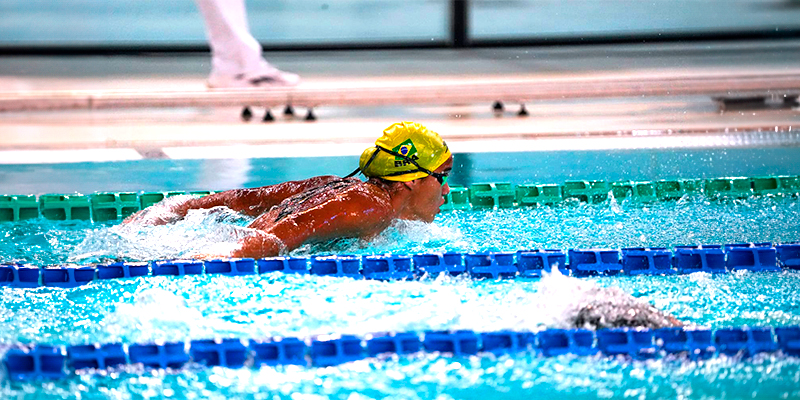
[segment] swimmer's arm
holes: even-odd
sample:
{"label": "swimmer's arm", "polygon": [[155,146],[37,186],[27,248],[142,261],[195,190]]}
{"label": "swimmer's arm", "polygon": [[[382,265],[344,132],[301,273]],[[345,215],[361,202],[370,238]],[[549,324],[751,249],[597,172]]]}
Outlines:
{"label": "swimmer's arm", "polygon": [[[388,227],[391,222],[390,212],[387,204],[361,194],[350,194],[326,203],[320,207],[316,207],[294,216],[287,217],[271,227],[268,231],[261,230],[255,235],[245,238],[240,249],[233,252],[232,257],[260,258],[274,256],[286,253],[308,242],[317,242],[346,237],[368,238],[378,234]],[[257,226],[258,219],[252,223]]]}
{"label": "swimmer's arm", "polygon": [[[198,209],[208,209],[219,206],[225,206],[235,211],[254,217],[259,216],[283,200],[308,188],[322,185],[339,178],[335,176],[320,176],[299,181],[291,181],[273,185],[256,188],[240,189],[235,189],[209,195],[203,197],[190,199],[184,202],[168,206],[164,214],[170,217],[147,221],[155,225],[160,225],[177,221],[185,217],[189,210]],[[123,220],[125,223],[142,222],[145,209]],[[158,203],[152,207],[159,207]]]}
{"label": "swimmer's arm", "polygon": [[322,185],[339,178],[335,176],[319,176],[299,181],[291,181],[273,185],[256,188],[230,190],[191,200],[184,204],[178,212],[184,216],[190,209],[206,209],[218,206],[225,206],[235,211],[251,216],[259,216],[285,199],[309,188]]}

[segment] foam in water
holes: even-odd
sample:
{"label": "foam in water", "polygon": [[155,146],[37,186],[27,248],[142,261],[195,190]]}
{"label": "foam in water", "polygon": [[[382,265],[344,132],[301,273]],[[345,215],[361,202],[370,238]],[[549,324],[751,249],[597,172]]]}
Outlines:
{"label": "foam in water", "polygon": [[570,327],[592,329],[623,327],[639,327],[651,329],[682,325],[677,319],[659,310],[650,304],[634,297],[617,287],[602,287],[594,284],[590,281],[567,277],[561,274],[557,268],[553,268],[553,272],[543,277],[540,295],[548,308],[545,312],[551,312],[557,325],[564,325]]}
{"label": "foam in water", "polygon": [[142,225],[153,225],[176,222],[181,219],[180,215],[173,211],[175,208],[199,196],[187,195],[177,195],[168,197],[157,203],[152,205],[145,209],[127,218],[126,221]]}
{"label": "foam in water", "polygon": [[[503,295],[503,299],[488,302],[482,297],[474,304],[470,305],[474,311],[469,311],[470,318],[483,321],[497,319],[498,323],[510,329],[519,329],[534,330],[544,328],[578,328],[593,329],[617,327],[637,327],[656,328],[679,325],[677,320],[646,302],[616,287],[602,287],[588,280],[583,280],[562,275],[556,267],[552,273],[546,273],[538,283],[538,290],[533,293],[522,290],[513,290]],[[514,307],[503,307],[504,302],[511,303]],[[498,314],[497,309],[509,311]],[[510,321],[515,321],[509,326],[505,326]],[[486,330],[485,324],[481,329]]]}
{"label": "foam in water", "polygon": [[[208,209],[190,210],[186,217],[175,222],[157,226],[138,223],[121,224],[89,231],[84,240],[71,251],[68,262],[92,262],[111,259],[144,260],[175,258],[190,258],[202,255],[227,255],[239,248],[241,239],[257,231],[244,227],[254,219],[222,206]],[[323,243],[306,244],[290,253],[295,256],[303,256],[321,253],[364,253],[373,254],[396,252],[398,248],[422,248],[430,252],[443,251],[454,246],[464,248],[470,247],[464,236],[453,223],[446,225],[416,221],[398,220],[376,237],[368,240],[346,238]],[[155,206],[156,211],[148,212],[134,221],[147,221],[170,218],[164,208]]]}
{"label": "foam in water", "polygon": [[[482,281],[442,276],[431,280],[404,282],[359,281],[343,278],[292,275],[276,273],[241,277],[210,276],[158,277],[97,281],[76,289],[1,289],[0,319],[2,343],[61,343],[174,341],[220,337],[306,336],[310,334],[453,329],[494,330],[506,329],[531,330],[538,327],[569,328],[581,303],[598,287],[614,285],[648,303],[681,303],[681,307],[668,309],[682,319],[701,322],[715,328],[746,325],[796,325],[797,296],[788,296],[800,277],[797,273],[746,274],[616,277],[579,279],[550,275],[540,280]],[[361,361],[328,368],[272,367],[234,369],[189,367],[176,371],[113,370],[106,375],[77,375],[55,382],[35,382],[0,386],[0,398],[27,396],[63,398],[128,397],[157,397],[172,392],[176,398],[239,398],[261,393],[340,398],[347,398],[354,390],[374,398],[465,398],[474,396],[523,398],[544,396],[560,397],[713,398],[797,398],[798,359],[771,354],[751,359],[718,358],[695,362],[666,359],[644,362],[602,357],[542,357],[528,352],[506,356],[452,357],[424,354]]]}
{"label": "foam in water", "polygon": [[90,231],[86,237],[71,253],[68,260],[74,262],[87,262],[100,259],[115,259],[144,260],[175,258],[190,258],[202,254],[229,254],[240,246],[238,241],[256,231],[242,226],[253,220],[228,208],[220,206],[208,209],[192,210],[181,220],[170,224],[153,226],[136,223],[122,224]]}
{"label": "foam in water", "polygon": [[[790,242],[800,239],[800,202],[795,198],[750,198],[745,200],[710,202],[695,199],[640,205],[614,199],[601,204],[578,204],[574,206],[540,207],[488,210],[456,211],[439,214],[433,224],[400,220],[372,240],[344,239],[322,244],[305,245],[293,251],[292,255],[304,256],[325,253],[382,254],[388,253],[407,254],[452,251],[511,251],[540,248],[589,248],[668,247],[680,244],[710,244],[748,242]],[[42,265],[65,262],[89,263],[122,260],[147,260],[161,258],[189,257],[199,254],[228,254],[243,236],[252,233],[245,227],[251,219],[223,207],[209,210],[193,210],[184,220],[165,226],[118,225],[110,227],[81,221],[48,221],[42,219],[10,223],[5,237],[0,236],[0,256],[5,261],[29,262]]]}
{"label": "foam in water", "polygon": [[423,253],[453,251],[454,248],[461,249],[466,249],[470,247],[469,242],[456,225],[452,223],[446,224],[439,221],[428,223],[420,221],[396,220],[385,230],[375,237],[370,239],[340,239],[325,243],[306,244],[292,251],[291,256],[305,256],[322,253],[345,254],[380,254]]}
{"label": "foam in water", "polygon": [[133,294],[126,293],[125,299],[133,297],[132,301],[123,301],[115,304],[114,311],[104,319],[103,324],[109,334],[119,337],[126,337],[130,340],[136,342],[167,341],[187,340],[200,337],[214,337],[217,330],[225,330],[228,323],[218,318],[204,316],[199,309],[189,306],[185,298],[167,288],[157,287],[145,287]]}
{"label": "foam in water", "polygon": [[[308,276],[278,275],[277,279],[266,276],[236,277],[149,277],[134,293],[126,292],[103,320],[104,331],[113,336],[135,341],[171,340],[215,337],[224,332],[237,337],[246,337],[345,333],[363,335],[374,332],[464,329],[477,331],[514,330],[534,331],[549,328],[580,328],[595,329],[605,327],[632,326],[661,327],[670,325],[667,316],[643,300],[637,299],[619,288],[603,287],[589,281],[566,277],[556,272],[536,281],[518,282],[473,280],[443,275],[434,280],[395,282],[360,281],[344,278]],[[210,308],[205,304],[210,301],[224,304]]]}

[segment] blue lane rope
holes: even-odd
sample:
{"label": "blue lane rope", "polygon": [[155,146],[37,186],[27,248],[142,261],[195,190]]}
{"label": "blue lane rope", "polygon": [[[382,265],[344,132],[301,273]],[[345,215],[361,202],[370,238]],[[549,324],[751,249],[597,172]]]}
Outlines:
{"label": "blue lane rope", "polygon": [[326,335],[307,338],[281,337],[254,339],[207,339],[184,342],[129,344],[115,343],[62,346],[40,345],[11,348],[3,358],[6,376],[13,381],[66,378],[77,370],[97,371],[136,364],[155,369],[178,369],[190,364],[236,368],[287,365],[326,367],[377,356],[405,355],[423,352],[460,357],[493,354],[497,356],[527,352],[546,357],[564,355],[586,356],[600,354],[606,356],[621,356],[639,360],[663,357],[681,357],[691,360],[709,359],[720,355],[745,358],[761,353],[781,353],[786,356],[800,357],[800,326],[782,327],[735,327],[714,330],[681,328],[644,329],[615,328],[594,331],[581,329],[550,329],[538,331],[510,331],[476,332],[470,330],[382,333],[369,334],[364,336],[344,335]]}
{"label": "blue lane rope", "polygon": [[653,248],[542,250],[521,250],[513,252],[448,253],[367,255],[363,256],[347,255],[300,257],[275,257],[259,259],[185,260],[163,260],[147,262],[120,262],[77,267],[73,266],[44,267],[15,263],[0,264],[0,286],[23,288],[50,287],[73,288],[96,280],[165,275],[179,276],[200,274],[249,275],[276,272],[382,280],[414,280],[443,273],[455,276],[462,274],[477,279],[524,278],[538,278],[556,266],[563,274],[578,277],[602,275],[662,275],[704,272],[717,274],[740,270],[759,272],[780,271],[784,269],[800,270],[800,243],[773,244],[769,243],[741,243],[722,245],[675,246],[673,250]]}

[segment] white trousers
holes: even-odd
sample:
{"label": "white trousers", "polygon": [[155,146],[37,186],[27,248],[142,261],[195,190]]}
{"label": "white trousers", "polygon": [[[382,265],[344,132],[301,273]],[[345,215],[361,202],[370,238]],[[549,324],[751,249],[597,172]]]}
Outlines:
{"label": "white trousers", "polygon": [[212,76],[234,76],[240,74],[256,74],[261,70],[269,68],[269,64],[263,59],[261,46],[249,31],[245,5],[245,0],[195,0],[204,18],[212,55]]}

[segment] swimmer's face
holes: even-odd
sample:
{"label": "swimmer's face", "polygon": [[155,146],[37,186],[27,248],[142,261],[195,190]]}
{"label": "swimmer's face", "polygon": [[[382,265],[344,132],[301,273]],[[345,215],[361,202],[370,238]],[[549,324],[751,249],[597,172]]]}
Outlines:
{"label": "swimmer's face", "polygon": [[[444,203],[444,197],[450,192],[450,188],[446,181],[443,185],[433,176],[428,176],[409,182],[413,192],[410,207],[414,212],[416,219],[431,223],[440,210],[441,205]],[[452,156],[433,172],[439,173],[448,174],[452,171],[453,161]]]}

